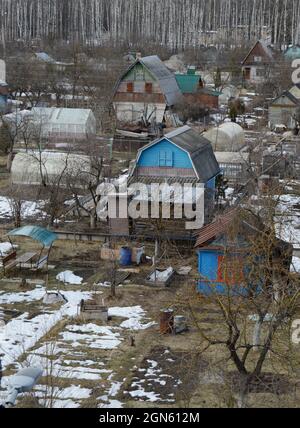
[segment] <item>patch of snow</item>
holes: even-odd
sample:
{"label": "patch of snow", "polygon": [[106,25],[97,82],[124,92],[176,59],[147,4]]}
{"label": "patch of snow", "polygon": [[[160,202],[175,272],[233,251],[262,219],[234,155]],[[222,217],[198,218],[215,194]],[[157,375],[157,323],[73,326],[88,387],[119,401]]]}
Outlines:
{"label": "patch of snow", "polygon": [[10,242],[2,242],[4,243],[0,243],[0,254],[6,254],[13,250],[13,246],[12,245]]}
{"label": "patch of snow", "polygon": [[139,306],[132,307],[115,307],[109,308],[108,312],[109,316],[122,317],[129,319],[121,323],[120,327],[133,330],[139,330],[146,329],[150,327],[156,323],[154,322],[150,322],[146,324],[141,324],[141,320],[145,315],[145,311]]}
{"label": "patch of snow", "polygon": [[145,401],[156,402],[160,400],[160,395],[153,392],[146,392],[139,384],[139,388],[137,390],[131,391],[128,393],[134,398],[145,398],[147,399],[142,401]]}
{"label": "patch of snow", "polygon": [[36,288],[36,289],[26,292],[4,293],[0,295],[0,304],[11,304],[16,303],[31,302],[40,300],[44,297],[45,293],[45,288]]}
{"label": "patch of snow", "polygon": [[149,278],[150,280],[150,281],[154,282],[156,281],[163,282],[167,281],[172,274],[173,274],[174,270],[172,267],[169,267],[169,268],[163,271],[157,270],[151,274]]}
{"label": "patch of snow", "polygon": [[300,275],[300,258],[298,257],[293,257],[291,267],[291,272],[299,273]]}
{"label": "patch of snow", "polygon": [[121,342],[120,335],[118,332],[113,332],[116,328],[104,326],[99,326],[91,323],[84,325],[70,325],[66,327],[66,331],[60,333],[64,341],[72,342],[72,347],[77,347],[81,346],[81,342],[85,342],[90,348],[97,349],[113,349],[119,346]]}
{"label": "patch of snow", "polygon": [[90,397],[92,391],[90,389],[81,387],[79,386],[72,385],[69,387],[62,389],[58,387],[50,387],[46,385],[38,385],[40,386],[36,387],[35,394],[40,397],[44,395],[45,396],[49,395],[50,392],[53,397],[56,397],[60,399],[86,399]]}
{"label": "patch of snow", "polygon": [[80,277],[75,275],[74,274],[72,271],[67,270],[67,271],[62,272],[57,275],[56,278],[58,280],[61,282],[70,284],[75,285],[81,285],[83,280],[84,279]]}
{"label": "patch of snow", "polygon": [[[41,209],[44,205],[43,201],[34,202],[36,201],[23,201],[21,210],[22,216],[23,218],[27,218],[35,216],[38,214],[42,216],[44,214],[41,210]],[[12,218],[13,216],[13,212],[12,205],[8,197],[0,196],[0,218],[3,219],[8,218]]]}
{"label": "patch of snow", "polygon": [[[5,354],[2,360],[3,368],[14,362],[25,352],[31,348],[65,316],[73,317],[77,315],[78,305],[82,299],[87,299],[91,297],[91,293],[85,292],[79,292],[69,291],[64,293],[65,297],[69,301],[58,310],[51,313],[41,314],[29,320],[27,312],[18,317],[8,322],[0,331],[0,352]],[[41,288],[33,290],[27,293],[9,293],[0,295],[1,301],[14,302],[39,300],[45,293],[45,288]]]}

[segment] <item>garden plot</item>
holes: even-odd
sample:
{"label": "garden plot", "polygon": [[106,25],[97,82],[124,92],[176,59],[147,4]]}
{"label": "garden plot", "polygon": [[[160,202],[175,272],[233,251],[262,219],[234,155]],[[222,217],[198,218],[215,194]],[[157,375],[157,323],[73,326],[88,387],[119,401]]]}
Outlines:
{"label": "garden plot", "polygon": [[200,373],[207,367],[207,363],[200,357],[187,352],[173,351],[163,347],[159,347],[152,349],[149,355],[145,357],[140,366],[136,368],[133,374],[132,381],[123,392],[124,399],[133,401],[167,404],[173,404],[179,400],[184,398],[187,394],[191,394],[198,385]]}
{"label": "garden plot", "polygon": [[45,294],[46,290],[44,287],[38,287],[33,290],[25,292],[5,293],[0,293],[0,305],[18,303],[25,303],[28,307],[28,311],[17,317],[9,321],[0,331],[0,352],[4,354],[2,362],[4,368],[10,364],[15,363],[22,354],[31,348],[65,316],[76,316],[78,305],[82,299],[90,298],[91,293],[86,292],[66,291],[64,294],[68,302],[55,311],[50,309],[46,311],[42,305],[40,308],[40,314],[31,318],[29,311],[30,303],[40,301]]}
{"label": "garden plot", "polygon": [[[79,300],[91,298],[92,292],[64,291],[64,295],[69,302],[54,310],[51,306],[44,307],[41,302],[46,290],[43,286],[30,291],[0,294],[0,304],[7,304],[15,302],[24,304],[28,307],[28,311],[7,323],[2,334],[1,345],[1,350],[5,355],[3,362],[4,368],[12,364],[17,369],[26,366],[37,366],[43,368],[43,377],[33,393],[41,406],[52,407],[82,407],[96,391],[95,404],[99,407],[122,407],[122,403],[117,400],[116,396],[121,388],[122,382],[115,380],[116,375],[110,368],[110,360],[112,353],[120,347],[132,331],[143,330],[155,324],[145,317],[146,313],[140,306],[111,308],[110,313],[112,317],[111,325],[100,325],[92,323],[83,323],[79,320],[66,319],[77,315]],[[39,315],[30,318],[30,305],[34,305],[34,309],[39,309]],[[51,332],[51,339],[45,334]],[[45,336],[45,341],[40,340]],[[8,386],[9,377],[6,382]]]}

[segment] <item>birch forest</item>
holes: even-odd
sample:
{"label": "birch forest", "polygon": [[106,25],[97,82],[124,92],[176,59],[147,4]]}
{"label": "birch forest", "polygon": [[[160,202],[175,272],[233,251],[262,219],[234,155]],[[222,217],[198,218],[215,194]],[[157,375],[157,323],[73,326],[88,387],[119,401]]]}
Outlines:
{"label": "birch forest", "polygon": [[300,20],[300,0],[111,0],[0,0],[0,40],[2,44],[11,41],[20,40],[29,41],[36,38],[48,38],[64,40],[79,39],[82,43],[103,44],[108,41],[116,45],[139,40],[150,40],[154,43],[164,45],[174,49],[199,46],[208,35],[210,42],[235,45],[260,38],[268,34],[273,45],[282,46],[299,42]]}

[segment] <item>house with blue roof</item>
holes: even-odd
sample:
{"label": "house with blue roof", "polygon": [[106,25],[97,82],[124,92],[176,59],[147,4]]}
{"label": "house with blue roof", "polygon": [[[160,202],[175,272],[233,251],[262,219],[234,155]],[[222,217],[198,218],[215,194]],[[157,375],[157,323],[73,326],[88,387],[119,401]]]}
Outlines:
{"label": "house with blue roof", "polygon": [[[188,126],[184,126],[175,130],[152,142],[140,149],[130,175],[129,183],[142,183],[149,187],[153,184],[167,184],[171,186],[175,184],[196,186],[201,185],[204,190],[204,194],[203,217],[205,223],[213,216],[216,187],[216,179],[220,172],[219,164],[216,159],[210,142],[202,136],[196,133],[193,129]],[[173,216],[171,219],[162,221],[161,235],[181,237],[184,239],[193,239],[191,231],[187,231],[185,225],[186,219],[175,219]],[[150,220],[146,226],[147,233],[149,233],[153,225]],[[138,220],[135,224],[135,233],[142,228]],[[191,204],[195,206],[197,202],[193,195]],[[183,200],[178,201],[174,199],[174,204],[183,204]]]}

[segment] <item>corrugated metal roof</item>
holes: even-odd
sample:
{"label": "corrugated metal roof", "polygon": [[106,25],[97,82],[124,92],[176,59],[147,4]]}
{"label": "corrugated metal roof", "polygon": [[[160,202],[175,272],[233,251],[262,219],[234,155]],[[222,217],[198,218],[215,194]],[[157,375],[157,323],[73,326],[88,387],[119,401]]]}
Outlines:
{"label": "corrugated metal roof", "polygon": [[8,236],[16,236],[29,237],[34,240],[38,241],[46,247],[50,247],[57,238],[56,234],[46,229],[36,226],[25,226],[20,228],[16,229],[13,230],[8,233]]}
{"label": "corrugated metal roof", "polygon": [[267,56],[269,57],[270,62],[273,62],[274,60],[274,56],[272,51],[266,44],[263,40],[260,40],[255,43],[255,44],[250,50],[246,57],[245,58],[242,62],[242,64],[245,64],[247,60],[251,54],[254,49],[255,49],[258,44],[260,44],[266,55]]}
{"label": "corrugated metal roof", "polygon": [[139,59],[140,63],[142,63],[159,82],[162,90],[166,98],[167,104],[170,106],[174,105],[181,98],[182,94],[179,88],[175,77],[168,69],[158,56],[154,55],[155,56],[150,56]]}
{"label": "corrugated metal roof", "polygon": [[220,173],[220,168],[215,156],[210,142],[201,135],[198,135],[191,127],[185,126],[165,135],[164,138],[166,138],[189,153],[200,180],[204,183],[216,176]]}
{"label": "corrugated metal roof", "polygon": [[288,91],[284,91],[283,93],[274,99],[271,105],[273,104],[279,99],[284,96],[285,96],[291,100],[295,105],[300,105],[300,99],[296,98],[293,94]]}
{"label": "corrugated metal roof", "polygon": [[175,74],[175,77],[180,90],[184,93],[188,93],[192,94],[196,93],[199,87],[199,84],[201,77],[200,75],[192,74]]}
{"label": "corrugated metal roof", "polygon": [[165,97],[167,105],[171,106],[175,104],[179,101],[182,96],[182,94],[179,88],[175,77],[168,69],[158,56],[154,55],[155,56],[151,56],[140,58],[125,71],[115,86],[114,93],[115,94],[119,85],[122,80],[128,73],[131,70],[138,64],[142,64],[159,83],[162,91]]}
{"label": "corrugated metal roof", "polygon": [[228,226],[232,223],[234,219],[237,214],[237,209],[232,209],[224,214],[220,216],[213,222],[208,225],[203,227],[197,234],[197,239],[195,247],[199,247],[206,243],[210,241],[227,230]]}
{"label": "corrugated metal roof", "polygon": [[37,117],[43,121],[47,121],[48,123],[59,124],[85,124],[93,110],[87,109],[61,108],[33,107],[32,113]]}

